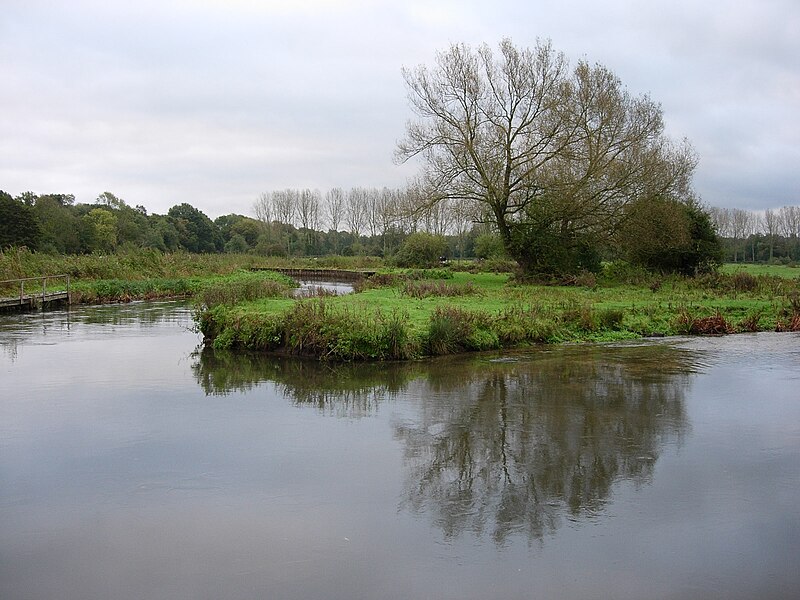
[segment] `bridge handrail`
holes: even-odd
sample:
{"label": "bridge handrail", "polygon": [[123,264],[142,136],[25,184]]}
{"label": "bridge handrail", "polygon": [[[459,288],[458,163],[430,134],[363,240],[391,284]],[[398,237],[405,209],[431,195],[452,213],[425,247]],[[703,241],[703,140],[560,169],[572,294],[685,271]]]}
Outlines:
{"label": "bridge handrail", "polygon": [[0,280],[0,284],[21,282],[28,281],[42,280],[62,278],[66,278],[67,282],[69,282],[70,274],[57,274],[55,275],[51,275],[34,277],[22,278],[9,279],[5,280]]}
{"label": "bridge handrail", "polygon": [[[21,304],[27,296],[28,298],[41,296],[43,303],[47,297],[47,282],[51,279],[59,279],[64,278],[66,281],[66,291],[68,304],[71,300],[70,287],[70,274],[57,274],[44,276],[4,280],[0,280],[0,287],[4,284],[19,284],[19,300]],[[26,297],[25,288],[25,282],[42,281],[41,293],[38,290],[34,293],[31,289]]]}

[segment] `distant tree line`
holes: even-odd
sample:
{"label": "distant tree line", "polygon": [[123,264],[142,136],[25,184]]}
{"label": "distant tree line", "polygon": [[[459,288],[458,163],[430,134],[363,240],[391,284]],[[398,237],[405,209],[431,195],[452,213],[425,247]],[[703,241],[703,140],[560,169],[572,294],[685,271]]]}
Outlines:
{"label": "distant tree line", "polygon": [[253,211],[262,228],[256,250],[262,254],[297,254],[310,255],[333,254],[369,254],[387,257],[395,254],[406,237],[418,232],[447,237],[450,243],[449,255],[457,257],[475,256],[475,244],[480,235],[488,235],[489,228],[477,223],[472,204],[465,201],[453,201],[433,206],[426,205],[416,187],[410,186],[402,189],[354,187],[349,189],[331,188],[324,195],[317,190],[303,189],[285,189],[262,193],[254,204]]}
{"label": "distant tree line", "polygon": [[38,194],[26,192],[14,197],[0,190],[0,248],[24,246],[40,252],[65,254],[108,253],[134,248],[151,248],[166,252],[183,251],[203,253],[227,252],[252,253],[267,256],[317,256],[333,254],[392,256],[410,233],[424,232],[443,237],[446,242],[443,254],[459,257],[487,256],[498,253],[486,226],[475,224],[464,203],[451,202],[429,209],[418,209],[413,189],[365,188],[348,189],[334,188],[324,194],[310,189],[287,189],[262,193],[253,205],[254,217],[237,214],[224,215],[212,220],[200,210],[187,203],[178,204],[170,208],[165,215],[151,214],[142,206],[132,207],[111,192],[102,192],[92,204],[76,203],[73,194]]}
{"label": "distant tree line", "polygon": [[202,212],[186,203],[173,206],[166,215],[149,214],[143,206],[132,207],[110,192],[101,193],[93,204],[77,203],[73,194],[37,194],[26,192],[14,197],[0,190],[0,248],[12,246],[24,246],[30,249],[48,253],[74,254],[100,252],[108,253],[127,248],[153,248],[163,251],[218,252],[224,250],[224,240],[218,227]]}
{"label": "distant tree line", "polygon": [[[68,254],[107,253],[134,248],[153,248],[164,252],[183,251],[203,253],[248,253],[270,256],[372,255],[404,261],[407,253],[424,245],[428,254],[432,252],[451,258],[502,258],[507,252],[494,225],[487,223],[480,203],[465,199],[445,199],[431,203],[418,188],[332,188],[324,193],[310,189],[284,189],[261,193],[252,206],[252,216],[228,213],[213,220],[187,202],[172,206],[165,215],[151,214],[142,206],[132,207],[111,192],[102,192],[92,204],[76,203],[73,195],[23,193],[15,197],[0,190],[0,248],[23,246],[40,252]],[[593,249],[604,259],[622,258],[654,270],[680,271],[687,252],[706,253],[700,246],[715,243],[715,231],[720,236],[724,261],[800,262],[800,207],[790,206],[760,212],[711,207],[707,211],[696,205],[659,200],[629,206],[616,239],[626,239],[624,244],[610,244]]]}
{"label": "distant tree line", "polygon": [[800,262],[800,206],[784,206],[778,209],[769,209],[762,211],[750,211],[736,208],[732,209],[728,208],[711,207],[708,212],[721,239],[725,260],[731,262],[764,262],[793,263]]}

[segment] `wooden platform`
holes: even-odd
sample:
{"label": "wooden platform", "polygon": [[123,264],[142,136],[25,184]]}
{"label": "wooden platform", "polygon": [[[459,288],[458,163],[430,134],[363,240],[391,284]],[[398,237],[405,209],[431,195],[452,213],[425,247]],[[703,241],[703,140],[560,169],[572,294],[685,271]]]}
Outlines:
{"label": "wooden platform", "polygon": [[0,298],[0,309],[11,308],[31,309],[43,307],[55,303],[69,303],[69,293],[64,291],[43,294],[25,295],[21,297]]}
{"label": "wooden platform", "polygon": [[[16,287],[18,291],[14,296],[8,295],[0,296],[0,310],[29,310],[61,304],[70,304],[70,286],[69,275],[55,275],[46,277],[25,278],[0,281],[0,285],[7,290]],[[65,284],[66,289],[48,290],[48,282],[60,281]]]}

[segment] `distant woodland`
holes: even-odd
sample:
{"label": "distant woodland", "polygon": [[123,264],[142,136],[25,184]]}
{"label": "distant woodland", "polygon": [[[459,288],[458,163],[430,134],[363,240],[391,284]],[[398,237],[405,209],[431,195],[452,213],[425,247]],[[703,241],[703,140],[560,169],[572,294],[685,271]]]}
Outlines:
{"label": "distant woodland", "polygon": [[[144,206],[132,207],[111,192],[101,193],[92,204],[76,202],[72,194],[38,194],[27,192],[14,197],[0,190],[0,248],[24,246],[33,251],[55,254],[111,253],[128,249],[150,248],[166,252],[182,251],[202,253],[248,253],[267,256],[367,255],[393,257],[411,233],[423,232],[444,238],[448,258],[500,258],[505,250],[490,224],[481,223],[474,204],[449,200],[421,209],[415,189],[335,188],[327,191],[286,189],[261,194],[253,206],[253,216],[230,214],[213,219],[188,203],[176,204],[163,215],[149,213]],[[761,212],[711,207],[707,212],[722,243],[724,262],[800,263],[800,206],[787,206]],[[613,248],[603,249],[606,258],[618,258]]]}

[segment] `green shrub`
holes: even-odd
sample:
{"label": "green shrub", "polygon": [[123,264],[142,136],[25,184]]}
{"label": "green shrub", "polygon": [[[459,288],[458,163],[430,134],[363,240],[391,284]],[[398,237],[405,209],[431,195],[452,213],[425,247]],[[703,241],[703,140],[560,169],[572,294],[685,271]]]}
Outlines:
{"label": "green shrub", "polygon": [[284,317],[285,344],[290,351],[300,354],[328,355],[330,351],[331,329],[336,327],[341,317],[335,319],[329,304],[323,300],[313,300],[309,301],[298,301]]}
{"label": "green shrub", "polygon": [[627,259],[653,272],[667,272],[689,275],[716,271],[721,264],[722,252],[720,240],[716,234],[709,214],[699,205],[693,202],[683,202],[666,197],[655,197],[640,198],[626,207],[626,216],[616,234],[616,246]]}
{"label": "green shrub", "polygon": [[429,269],[416,269],[408,271],[404,276],[410,280],[446,280],[454,278],[451,269],[441,268],[431,268]]}
{"label": "green shrub", "polygon": [[505,256],[505,251],[502,240],[498,234],[484,233],[477,236],[475,240],[474,249],[475,256],[481,259],[503,259]]}
{"label": "green shrub", "polygon": [[475,328],[465,341],[465,348],[471,350],[482,351],[487,350],[496,349],[501,347],[501,343],[497,332],[486,328]]}
{"label": "green shrub", "polygon": [[558,336],[556,320],[551,315],[545,314],[541,308],[530,306],[525,307],[516,306],[502,311],[493,320],[492,324],[502,346],[513,346],[525,343],[539,343],[551,341]]}
{"label": "green shrub", "polygon": [[287,349],[293,353],[311,355],[326,359],[351,361],[358,360],[388,360],[410,358],[417,355],[418,349],[407,327],[408,318],[403,313],[395,312],[387,316],[379,311],[372,312],[344,307],[335,307],[321,298],[309,301],[298,301],[284,317],[283,325],[284,337],[283,342]]}
{"label": "green shrub", "polygon": [[513,273],[518,270],[519,266],[517,262],[511,259],[505,258],[491,258],[484,260],[483,259],[471,261],[464,260],[453,263],[448,267],[452,271],[458,272],[479,273]]}
{"label": "green shrub", "polygon": [[423,232],[417,232],[408,236],[404,241],[393,260],[394,264],[401,267],[422,268],[434,267],[439,264],[440,258],[446,255],[448,251],[448,244],[445,237]]}
{"label": "green shrub", "polygon": [[457,285],[447,284],[440,281],[436,282],[428,281],[406,281],[401,292],[406,295],[415,298],[440,297],[452,297],[472,295],[482,295],[483,291],[476,287],[474,283],[470,281],[461,285]]}
{"label": "green shrub", "polygon": [[284,332],[282,320],[278,317],[270,317],[260,316],[256,319],[253,315],[249,315],[242,318],[238,321],[239,327],[239,333],[236,340],[244,347],[262,350],[275,350],[281,346]]}
{"label": "green shrub", "polygon": [[210,285],[200,292],[198,302],[208,307],[216,306],[221,304],[230,305],[245,301],[250,301],[262,298],[275,298],[285,296],[294,284],[288,279],[279,280],[275,278],[260,274],[248,274],[239,278],[229,279]]}
{"label": "green shrub", "polygon": [[624,311],[617,309],[606,309],[598,311],[597,316],[598,322],[601,329],[617,331],[621,329],[624,316]]}
{"label": "green shrub", "polygon": [[474,320],[472,314],[464,310],[450,306],[436,308],[430,319],[427,337],[427,345],[430,355],[441,355],[457,353],[468,347],[468,340],[474,332]]}
{"label": "green shrub", "polygon": [[646,271],[643,267],[635,265],[625,261],[619,260],[605,264],[602,273],[603,277],[607,283],[614,284],[639,285],[649,285],[652,279],[652,275]]}
{"label": "green shrub", "polygon": [[586,305],[575,305],[564,310],[561,316],[561,321],[569,327],[573,327],[579,331],[588,332],[593,332],[599,329],[598,317],[590,306]]}
{"label": "green shrub", "polygon": [[516,259],[520,266],[520,276],[534,281],[546,281],[554,278],[559,279],[585,271],[597,273],[603,270],[598,245],[591,236],[577,231],[564,230],[559,219],[552,220],[552,215],[531,215],[531,220],[515,223],[512,228],[508,251]]}
{"label": "green shrub", "polygon": [[223,306],[218,308],[203,310],[199,308],[195,310],[195,319],[197,327],[206,339],[214,340],[216,346],[216,341],[224,327],[225,319],[225,312]]}
{"label": "green shrub", "polygon": [[388,315],[377,314],[379,327],[376,333],[376,341],[379,357],[383,359],[400,360],[414,357],[418,355],[420,350],[416,341],[411,335],[408,329],[408,314],[398,311],[394,311]]}

